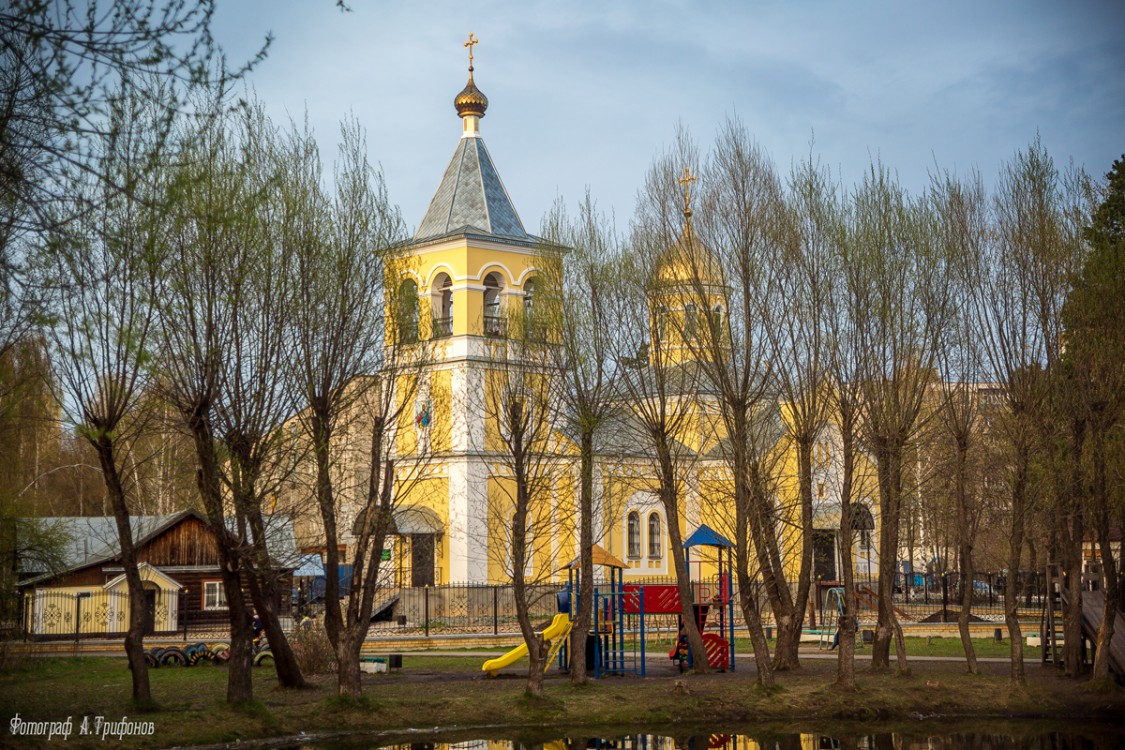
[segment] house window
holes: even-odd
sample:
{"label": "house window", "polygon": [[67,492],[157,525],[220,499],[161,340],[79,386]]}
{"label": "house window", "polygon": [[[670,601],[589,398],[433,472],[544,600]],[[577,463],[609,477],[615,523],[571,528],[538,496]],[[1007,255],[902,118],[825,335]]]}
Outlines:
{"label": "house window", "polygon": [[641,557],[641,525],[640,514],[636,511],[631,511],[627,517],[627,553],[629,558],[638,559]]}
{"label": "house window", "polygon": [[221,581],[204,581],[203,586],[203,610],[226,610],[228,607],[226,596],[225,589]]}
{"label": "house window", "polygon": [[662,556],[662,540],[661,519],[659,513],[653,512],[648,516],[648,557],[651,559],[660,559]]}

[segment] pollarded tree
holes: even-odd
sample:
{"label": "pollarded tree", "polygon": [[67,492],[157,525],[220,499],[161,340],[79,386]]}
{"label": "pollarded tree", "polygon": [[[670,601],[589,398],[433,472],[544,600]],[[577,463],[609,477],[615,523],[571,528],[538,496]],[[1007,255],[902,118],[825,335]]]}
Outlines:
{"label": "pollarded tree", "polygon": [[984,478],[981,471],[983,446],[982,390],[978,384],[983,367],[976,313],[971,303],[970,286],[975,283],[976,261],[989,235],[987,203],[979,175],[963,185],[948,175],[935,180],[931,194],[939,220],[939,236],[952,269],[949,280],[953,290],[949,320],[944,330],[938,360],[941,373],[934,431],[947,451],[950,460],[942,463],[945,492],[953,500],[951,512],[957,545],[960,597],[958,624],[969,673],[976,674],[978,669],[969,629],[974,588],[974,548],[984,509]]}
{"label": "pollarded tree", "polygon": [[[489,509],[488,518],[490,538],[504,541],[490,550],[512,581],[517,617],[529,658],[527,693],[538,696],[542,694],[542,682],[552,644],[534,629],[531,617],[538,582],[550,580],[557,570],[549,552],[552,538],[574,534],[568,523],[573,511],[558,504],[561,468],[569,462],[559,430],[564,416],[564,388],[554,355],[550,351],[556,344],[549,339],[545,341],[499,338],[489,341],[482,394],[485,423],[485,450],[488,460]],[[572,662],[585,653],[584,641]]]}
{"label": "pollarded tree", "polygon": [[[293,410],[292,383],[284,366],[289,300],[294,279],[270,233],[271,185],[281,164],[268,151],[276,141],[273,132],[251,112],[243,119],[213,116],[183,134],[184,157],[172,183],[166,262],[159,286],[160,317],[157,374],[164,396],[178,411],[193,441],[198,464],[197,483],[208,525],[218,541],[219,558],[231,627],[231,653],[227,697],[233,703],[252,699],[250,613],[245,602],[244,583],[263,618],[282,684],[303,683],[271,601],[267,601],[272,566],[267,545],[269,531],[260,507],[263,499],[275,493],[296,457],[286,451],[284,431],[276,429]],[[222,101],[209,106],[223,110]]]}
{"label": "pollarded tree", "polygon": [[701,633],[693,611],[693,598],[680,524],[687,514],[688,477],[694,476],[702,445],[698,418],[702,406],[698,396],[704,375],[692,356],[690,340],[698,333],[699,316],[692,306],[691,278],[693,262],[701,253],[690,223],[690,209],[680,213],[675,209],[680,191],[675,181],[684,169],[697,161],[692,143],[680,136],[676,152],[662,157],[649,171],[631,238],[631,252],[620,265],[612,318],[618,321],[614,358],[619,363],[623,400],[637,444],[644,447],[655,479],[655,491],[666,519],[671,557],[680,599],[680,612],[696,672],[706,672],[708,667]]}
{"label": "pollarded tree", "polygon": [[[677,245],[689,281],[686,304],[698,310],[696,322],[684,315],[684,325],[699,329],[680,332],[702,374],[699,386],[715,394],[725,439],[720,442],[720,453],[729,471],[730,497],[725,498],[734,515],[729,524],[735,539],[735,565],[743,617],[750,631],[760,684],[773,684],[773,670],[797,668],[796,647],[801,619],[785,576],[781,515],[787,511],[776,506],[779,454],[774,450],[781,433],[776,400],[779,396],[771,369],[771,344],[762,311],[773,302],[769,257],[783,240],[786,224],[780,183],[769,160],[737,121],[729,121],[720,133],[702,176],[702,201],[698,223],[702,241]],[[762,604],[756,596],[759,578],[765,585],[766,596],[778,627],[778,645],[772,665],[762,625]]]}
{"label": "pollarded tree", "polygon": [[[1121,354],[1125,346],[1125,157],[1114,162],[1100,201],[1084,234],[1091,248],[1076,276],[1062,312],[1068,334],[1062,363],[1082,411],[1087,415],[1088,435],[1082,469],[1086,472],[1091,524],[1100,555],[1104,590],[1103,612],[1112,613],[1122,608],[1121,572],[1111,539],[1111,529],[1125,518],[1125,505],[1122,501],[1120,451],[1113,443],[1121,443],[1125,366]],[[1098,631],[1092,680],[1108,681],[1110,644],[1114,633],[1114,616],[1105,616]]]}
{"label": "pollarded tree", "polygon": [[[593,566],[596,440],[600,431],[606,427],[618,405],[618,371],[613,367],[612,354],[613,324],[608,303],[612,284],[611,267],[621,256],[621,241],[587,194],[576,219],[571,221],[560,204],[554,208],[545,223],[542,235],[550,246],[569,248],[565,264],[560,256],[543,269],[543,287],[533,290],[537,299],[523,321],[527,338],[543,339],[550,330],[559,337],[548,351],[556,361],[567,431],[578,439],[578,545],[580,557],[580,591],[569,644],[571,654],[584,654],[592,617],[594,573]],[[585,659],[573,658],[570,665],[570,681],[577,685],[586,681]]]}
{"label": "pollarded tree", "polygon": [[[1037,139],[1002,168],[994,205],[998,239],[991,262],[995,269],[985,290],[991,310],[986,324],[998,330],[985,350],[1004,358],[994,364],[1009,392],[1013,415],[1011,436],[1018,455],[1014,481],[1022,494],[1027,492],[1025,468],[1029,462],[1038,461],[1046,470],[1053,509],[1045,509],[1055,520],[1047,527],[1048,558],[1057,560],[1068,574],[1069,598],[1064,614],[1066,672],[1072,676],[1080,673],[1081,548],[1085,519],[1080,461],[1086,428],[1086,414],[1071,400],[1072,390],[1061,386],[1065,380],[1060,364],[1064,339],[1063,308],[1072,277],[1080,265],[1083,191],[1085,177],[1079,171],[1060,172]],[[1024,522],[1028,510],[1025,504],[1020,519]]]}
{"label": "pollarded tree", "polygon": [[[288,168],[281,184],[289,216],[281,237],[282,250],[292,258],[298,282],[294,297],[292,366],[300,394],[297,421],[303,428],[315,467],[315,512],[320,518],[326,555],[325,626],[336,653],[338,695],[358,700],[361,696],[359,661],[379,587],[382,552],[394,528],[393,515],[398,498],[408,494],[409,485],[430,453],[420,444],[408,456],[395,453],[398,426],[414,404],[419,372],[427,361],[425,345],[417,342],[417,289],[411,299],[399,296],[402,259],[394,248],[404,229],[398,211],[389,203],[382,175],[367,162],[365,140],[357,122],[345,121],[333,196],[323,193],[319,155],[309,132],[292,132],[288,139]],[[340,548],[349,539],[352,565],[346,594],[340,594]],[[360,436],[361,450],[349,445],[346,438],[353,433]],[[414,317],[395,314],[413,306]],[[367,481],[350,482],[357,475]]]}
{"label": "pollarded tree", "polygon": [[[159,144],[152,142],[152,110],[142,102],[153,92],[129,91],[115,101],[113,115],[115,138],[106,139],[97,163],[112,174],[82,177],[74,187],[77,219],[65,223],[44,248],[36,265],[41,269],[43,286],[51,291],[48,309],[52,322],[49,328],[61,391],[58,403],[75,410],[69,417],[96,452],[117,527],[117,543],[129,593],[129,622],[124,644],[132,676],[133,701],[140,704],[152,703],[143,643],[146,618],[144,589],[135,551],[131,518],[137,506],[135,478],[128,469],[126,446],[145,425],[139,407],[147,379],[155,317],[154,281],[162,264],[164,222],[157,207],[165,171],[154,169],[152,159]],[[135,186],[129,192],[118,192],[107,187],[121,181]]]}
{"label": "pollarded tree", "polygon": [[918,432],[925,396],[933,379],[939,337],[947,322],[949,303],[948,266],[936,239],[934,215],[927,202],[912,200],[883,166],[874,163],[853,196],[846,242],[847,259],[858,276],[851,299],[855,307],[852,313],[857,336],[864,442],[875,456],[878,472],[880,514],[878,616],[872,662],[875,670],[889,669],[890,641],[897,638],[900,673],[908,669],[892,602],[909,449]]}

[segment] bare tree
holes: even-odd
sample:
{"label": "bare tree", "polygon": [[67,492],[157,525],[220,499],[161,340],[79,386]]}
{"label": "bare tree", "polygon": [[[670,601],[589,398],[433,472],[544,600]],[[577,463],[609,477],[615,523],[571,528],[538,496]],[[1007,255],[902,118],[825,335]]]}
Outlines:
{"label": "bare tree", "polygon": [[969,673],[978,673],[977,660],[969,629],[974,589],[974,548],[983,512],[982,440],[981,389],[977,386],[982,370],[979,331],[968,288],[975,282],[976,261],[989,234],[987,204],[979,176],[962,185],[947,174],[933,185],[931,198],[939,217],[940,241],[946,245],[945,255],[951,265],[950,283],[953,290],[950,316],[944,331],[938,357],[941,372],[936,430],[951,453],[949,462],[942,462],[946,494],[953,497],[952,509],[957,543],[960,598],[958,624]]}
{"label": "bare tree", "polygon": [[854,285],[855,327],[861,355],[862,409],[865,441],[875,456],[879,474],[880,524],[878,600],[878,617],[872,661],[874,670],[888,669],[891,638],[897,638],[900,673],[908,670],[899,627],[892,603],[909,447],[917,432],[925,395],[933,380],[937,343],[947,320],[948,297],[947,266],[935,237],[933,213],[925,202],[911,200],[884,167],[874,164],[854,193],[847,242],[848,260],[863,277]]}
{"label": "bare tree", "polygon": [[[50,329],[61,391],[59,402],[76,410],[71,417],[97,454],[117,528],[117,540],[129,594],[129,622],[124,644],[132,676],[133,701],[143,705],[152,701],[143,643],[146,615],[144,589],[134,545],[131,516],[137,504],[135,479],[128,470],[124,447],[145,424],[138,412],[147,377],[155,312],[153,302],[154,280],[161,265],[163,223],[155,207],[164,174],[152,170],[151,108],[144,105],[140,91],[126,92],[114,104],[115,138],[106,140],[97,163],[110,172],[75,186],[78,221],[71,221],[42,251],[43,284],[53,291],[50,308],[54,322]],[[121,181],[135,187],[121,194],[106,187]]]}
{"label": "bare tree", "polygon": [[[1036,140],[1002,168],[993,204],[995,236],[980,261],[974,297],[992,378],[1003,386],[1010,414],[1002,422],[1005,438],[1011,449],[1010,491],[1011,497],[1008,570],[1019,570],[1035,485],[1032,475],[1045,447],[1043,436],[1050,406],[1045,374],[1060,355],[1062,332],[1061,313],[1076,250],[1068,235],[1064,198],[1066,185],[1042,145]],[[1019,594],[1015,576],[1008,576],[1005,593],[1006,618],[1012,645],[1012,680],[1018,683],[1024,682],[1020,630],[1016,615]],[[1078,643],[1079,575],[1071,575],[1071,610],[1066,623],[1068,643]],[[1058,509],[1067,535],[1080,541],[1081,532],[1075,537],[1076,510],[1065,503]],[[1077,571],[1077,548],[1073,542],[1065,546],[1072,561],[1063,563]],[[1077,673],[1078,652],[1074,649],[1068,670]],[[1058,484],[1045,483],[1056,493]]]}
{"label": "bare tree", "polygon": [[578,438],[579,483],[577,516],[580,560],[580,591],[569,644],[571,682],[578,685],[586,681],[585,647],[593,610],[594,480],[596,438],[606,426],[618,404],[618,373],[612,362],[613,323],[608,298],[612,293],[611,265],[622,255],[621,244],[614,230],[600,214],[588,193],[577,218],[571,222],[561,205],[555,207],[545,223],[543,237],[552,246],[570,249],[565,266],[561,257],[545,269],[546,288],[534,290],[540,300],[524,322],[528,338],[544,338],[547,330],[557,332],[558,343],[547,350],[555,359],[560,378],[562,405],[569,432]]}
{"label": "bare tree", "polygon": [[[557,345],[549,340],[543,343],[509,338],[489,341],[489,364],[484,376],[485,449],[490,455],[488,472],[491,498],[488,522],[491,537],[506,541],[496,547],[513,585],[517,617],[529,658],[527,693],[540,696],[551,644],[535,628],[530,613],[536,580],[546,580],[556,572],[545,552],[552,538],[560,532],[560,520],[555,516],[559,469],[565,460],[559,427],[563,412],[563,388],[551,348]],[[574,657],[586,652],[584,647]]]}
{"label": "bare tree", "polygon": [[1097,541],[1104,593],[1102,622],[1097,635],[1092,680],[1108,683],[1110,647],[1115,627],[1115,613],[1122,608],[1121,575],[1111,539],[1111,528],[1125,517],[1125,505],[1122,501],[1120,447],[1115,464],[1115,443],[1121,444],[1122,395],[1125,390],[1125,366],[1120,355],[1125,342],[1125,319],[1121,301],[1125,291],[1125,158],[1115,162],[1084,234],[1091,249],[1073,279],[1073,286],[1062,311],[1067,330],[1066,350],[1060,362],[1065,386],[1073,389],[1073,400],[1086,416],[1088,436],[1083,464],[1087,487],[1092,536]]}
{"label": "bare tree", "polygon": [[[413,402],[420,368],[426,363],[425,346],[417,342],[417,293],[399,288],[404,260],[394,248],[404,229],[399,214],[389,202],[382,176],[367,162],[365,138],[355,121],[344,121],[341,157],[335,171],[335,193],[332,199],[322,193],[319,156],[308,132],[290,135],[290,164],[285,190],[295,206],[281,244],[294,261],[298,283],[295,298],[293,367],[300,388],[302,409],[298,415],[315,461],[315,495],[326,554],[325,626],[336,653],[338,694],[357,701],[361,696],[359,661],[378,591],[383,548],[394,528],[393,510],[428,453],[420,444],[411,456],[396,456],[395,443],[398,427]],[[345,606],[341,605],[339,548],[344,539],[351,539],[352,565]],[[350,457],[346,438],[352,429],[369,441],[359,453]],[[358,473],[367,475],[366,483],[355,485],[346,480]]]}
{"label": "bare tree", "polygon": [[[193,439],[198,463],[197,484],[208,523],[218,542],[221,571],[231,625],[231,652],[227,697],[231,703],[252,699],[250,614],[244,598],[244,579],[256,607],[261,609],[280,678],[291,684],[303,683],[269,600],[268,579],[255,580],[255,570],[269,575],[268,535],[259,503],[287,471],[275,463],[282,419],[293,407],[280,357],[285,341],[284,319],[285,293],[293,280],[269,238],[268,205],[263,205],[274,177],[272,160],[260,158],[273,139],[249,113],[243,123],[215,117],[184,135],[185,158],[174,182],[170,202],[175,208],[167,237],[168,261],[160,284],[160,348],[157,362],[160,382],[168,400],[178,409]],[[233,513],[230,521],[225,503],[229,496]]]}
{"label": "bare tree", "polygon": [[[721,452],[731,474],[735,562],[742,612],[751,636],[760,685],[773,685],[773,670],[795,668],[800,619],[785,575],[778,531],[782,528],[776,503],[777,453],[773,450],[781,434],[769,340],[763,316],[769,284],[768,257],[785,240],[785,222],[780,183],[770,163],[739,122],[729,121],[720,133],[703,176],[703,203],[699,225],[707,246],[681,242],[682,257],[676,260],[690,270],[690,304],[701,312],[696,322],[684,321],[700,329],[698,335],[684,337],[704,375],[701,384],[715,393],[725,434]],[[778,626],[778,647],[771,665],[757,594],[757,577],[763,578],[767,597]]]}
{"label": "bare tree", "polygon": [[655,477],[656,493],[667,520],[671,555],[678,587],[682,617],[695,671],[703,674],[708,668],[702,637],[696,619],[680,524],[685,512],[686,478],[693,473],[698,459],[698,421],[701,370],[693,359],[688,341],[697,330],[699,318],[690,303],[692,263],[702,254],[690,224],[690,211],[684,211],[682,223],[676,219],[677,179],[682,167],[696,163],[693,146],[681,136],[677,152],[663,158],[649,171],[631,243],[632,252],[621,265],[614,316],[620,323],[614,358],[621,363],[621,382],[638,442],[648,451]]}

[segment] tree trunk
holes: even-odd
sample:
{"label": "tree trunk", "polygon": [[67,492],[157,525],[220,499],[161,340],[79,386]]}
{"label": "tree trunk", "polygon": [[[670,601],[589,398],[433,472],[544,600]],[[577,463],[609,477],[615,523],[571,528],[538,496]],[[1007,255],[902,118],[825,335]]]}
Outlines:
{"label": "tree trunk", "polygon": [[260,570],[256,565],[250,572],[248,584],[254,606],[262,621],[267,640],[269,644],[279,685],[283,688],[304,688],[309,686],[303,676],[298,662],[280,622],[280,618],[275,603],[276,585],[264,579],[272,575],[270,570]]}
{"label": "tree trunk", "polygon": [[786,660],[788,669],[800,669],[799,655],[800,635],[803,629],[805,611],[808,605],[812,576],[813,547],[812,542],[813,516],[812,465],[812,438],[798,440],[798,456],[799,486],[802,538],[797,590],[793,609],[794,619],[792,629],[795,636],[788,643],[789,652]]}
{"label": "tree trunk", "polygon": [[979,670],[969,628],[972,604],[974,569],[972,559],[972,546],[963,540],[959,548],[960,563],[961,606],[958,618],[958,627],[963,648],[965,653],[967,669],[969,674],[977,674]]}
{"label": "tree trunk", "polygon": [[1017,450],[1015,473],[1012,486],[1012,501],[1009,536],[1008,563],[1008,575],[1005,582],[1004,600],[1005,604],[1005,618],[1011,646],[1011,662],[1010,677],[1012,684],[1022,686],[1026,680],[1023,659],[1023,645],[1021,629],[1018,618],[1018,603],[1019,596],[1017,575],[1020,569],[1025,523],[1026,496],[1029,458],[1029,452],[1026,446],[1020,445]]}
{"label": "tree trunk", "polygon": [[660,484],[659,493],[667,520],[671,555],[680,599],[681,617],[691,654],[693,671],[698,674],[706,673],[709,669],[701,632],[694,613],[694,601],[679,522],[680,515],[676,489],[674,467],[666,448],[660,451]]}
{"label": "tree trunk", "polygon": [[209,405],[201,399],[186,415],[188,427],[192,434],[198,459],[197,484],[211,531],[216,536],[221,576],[227,601],[231,632],[230,657],[227,663],[228,675],[227,700],[230,704],[253,700],[251,624],[245,605],[239,572],[240,560],[237,549],[225,524],[218,460],[210,422],[207,416]]}
{"label": "tree trunk", "polygon": [[749,490],[746,486],[744,457],[740,460],[741,451],[736,445],[736,472],[735,501],[736,517],[735,562],[739,596],[741,610],[749,632],[756,665],[757,683],[764,687],[772,687],[775,683],[773,668],[770,657],[768,642],[763,629],[760,607],[753,579],[750,574],[750,558],[748,532],[748,528]]}
{"label": "tree trunk", "polygon": [[136,558],[129,511],[122,482],[117,469],[114,447],[111,436],[103,432],[94,442],[107,491],[114,512],[128,593],[130,618],[124,642],[125,649],[132,678],[132,698],[134,703],[140,706],[152,705],[152,700],[148,671],[144,650],[144,628],[147,615],[144,589]]}
{"label": "tree trunk", "polygon": [[776,672],[796,668],[792,661],[792,642],[800,640],[795,628],[800,620],[795,616],[792,594],[785,578],[776,532],[777,526],[772,506],[772,498],[752,460],[748,458],[747,465],[749,500],[749,528],[755,553],[777,628],[773,667]]}
{"label": "tree trunk", "polygon": [[311,427],[317,474],[316,479],[318,509],[324,529],[325,547],[325,608],[324,619],[327,637],[335,650],[339,651],[343,625],[343,616],[340,605],[338,533],[335,504],[331,475],[331,460],[330,453],[331,435],[329,407],[323,399],[310,399],[310,409],[312,413]]}
{"label": "tree trunk", "polygon": [[1062,525],[1065,567],[1067,573],[1068,603],[1064,611],[1064,671],[1068,677],[1078,677],[1083,670],[1082,657],[1081,605],[1082,593],[1082,561],[1081,552],[1084,535],[1084,515],[1082,506],[1084,498],[1081,460],[1085,438],[1086,423],[1079,418],[1073,421],[1070,445],[1069,465],[1070,473],[1069,492],[1062,493],[1060,497],[1067,505],[1064,517],[1070,519]]}
{"label": "tree trunk", "polygon": [[593,565],[592,558],[593,536],[593,477],[594,459],[593,430],[583,427],[580,438],[579,548],[580,552],[580,575],[577,612],[575,608],[575,601],[570,602],[574,616],[569,643],[569,670],[571,684],[584,684],[587,678],[585,657],[587,634],[590,628],[593,601]]}
{"label": "tree trunk", "polygon": [[843,613],[840,620],[836,688],[850,692],[856,690],[855,671],[855,643],[858,627],[853,554],[854,539],[852,501],[854,474],[854,443],[853,422],[849,415],[851,411],[845,407],[841,409],[842,474],[840,535],[838,545],[839,549],[844,597]]}
{"label": "tree trunk", "polygon": [[896,566],[901,496],[901,444],[887,445],[885,440],[882,449],[876,451],[880,493],[881,516],[880,527],[878,599],[878,616],[872,656],[872,670],[883,671],[890,668],[890,647],[897,623],[893,605],[893,588]]}
{"label": "tree trunk", "polygon": [[338,696],[356,701],[360,700],[362,696],[362,690],[360,664],[360,657],[364,637],[359,635],[355,630],[349,628],[340,633],[339,644],[335,650],[337,662],[337,690]]}
{"label": "tree trunk", "polygon": [[1097,431],[1091,441],[1093,448],[1093,493],[1098,547],[1100,551],[1104,593],[1102,621],[1098,631],[1092,678],[1092,682],[1110,683],[1109,669],[1110,647],[1115,629],[1115,617],[1121,603],[1120,582],[1110,538],[1110,501],[1106,480],[1106,465],[1104,451],[1103,432]]}

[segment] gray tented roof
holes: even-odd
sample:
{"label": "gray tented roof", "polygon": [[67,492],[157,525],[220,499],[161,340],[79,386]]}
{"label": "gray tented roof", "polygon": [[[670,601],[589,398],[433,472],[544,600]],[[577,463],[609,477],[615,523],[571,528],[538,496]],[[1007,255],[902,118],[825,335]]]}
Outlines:
{"label": "gray tented roof", "polygon": [[468,233],[488,235],[526,241],[530,240],[506,191],[482,139],[478,137],[464,137],[460,141],[414,237],[415,241]]}

